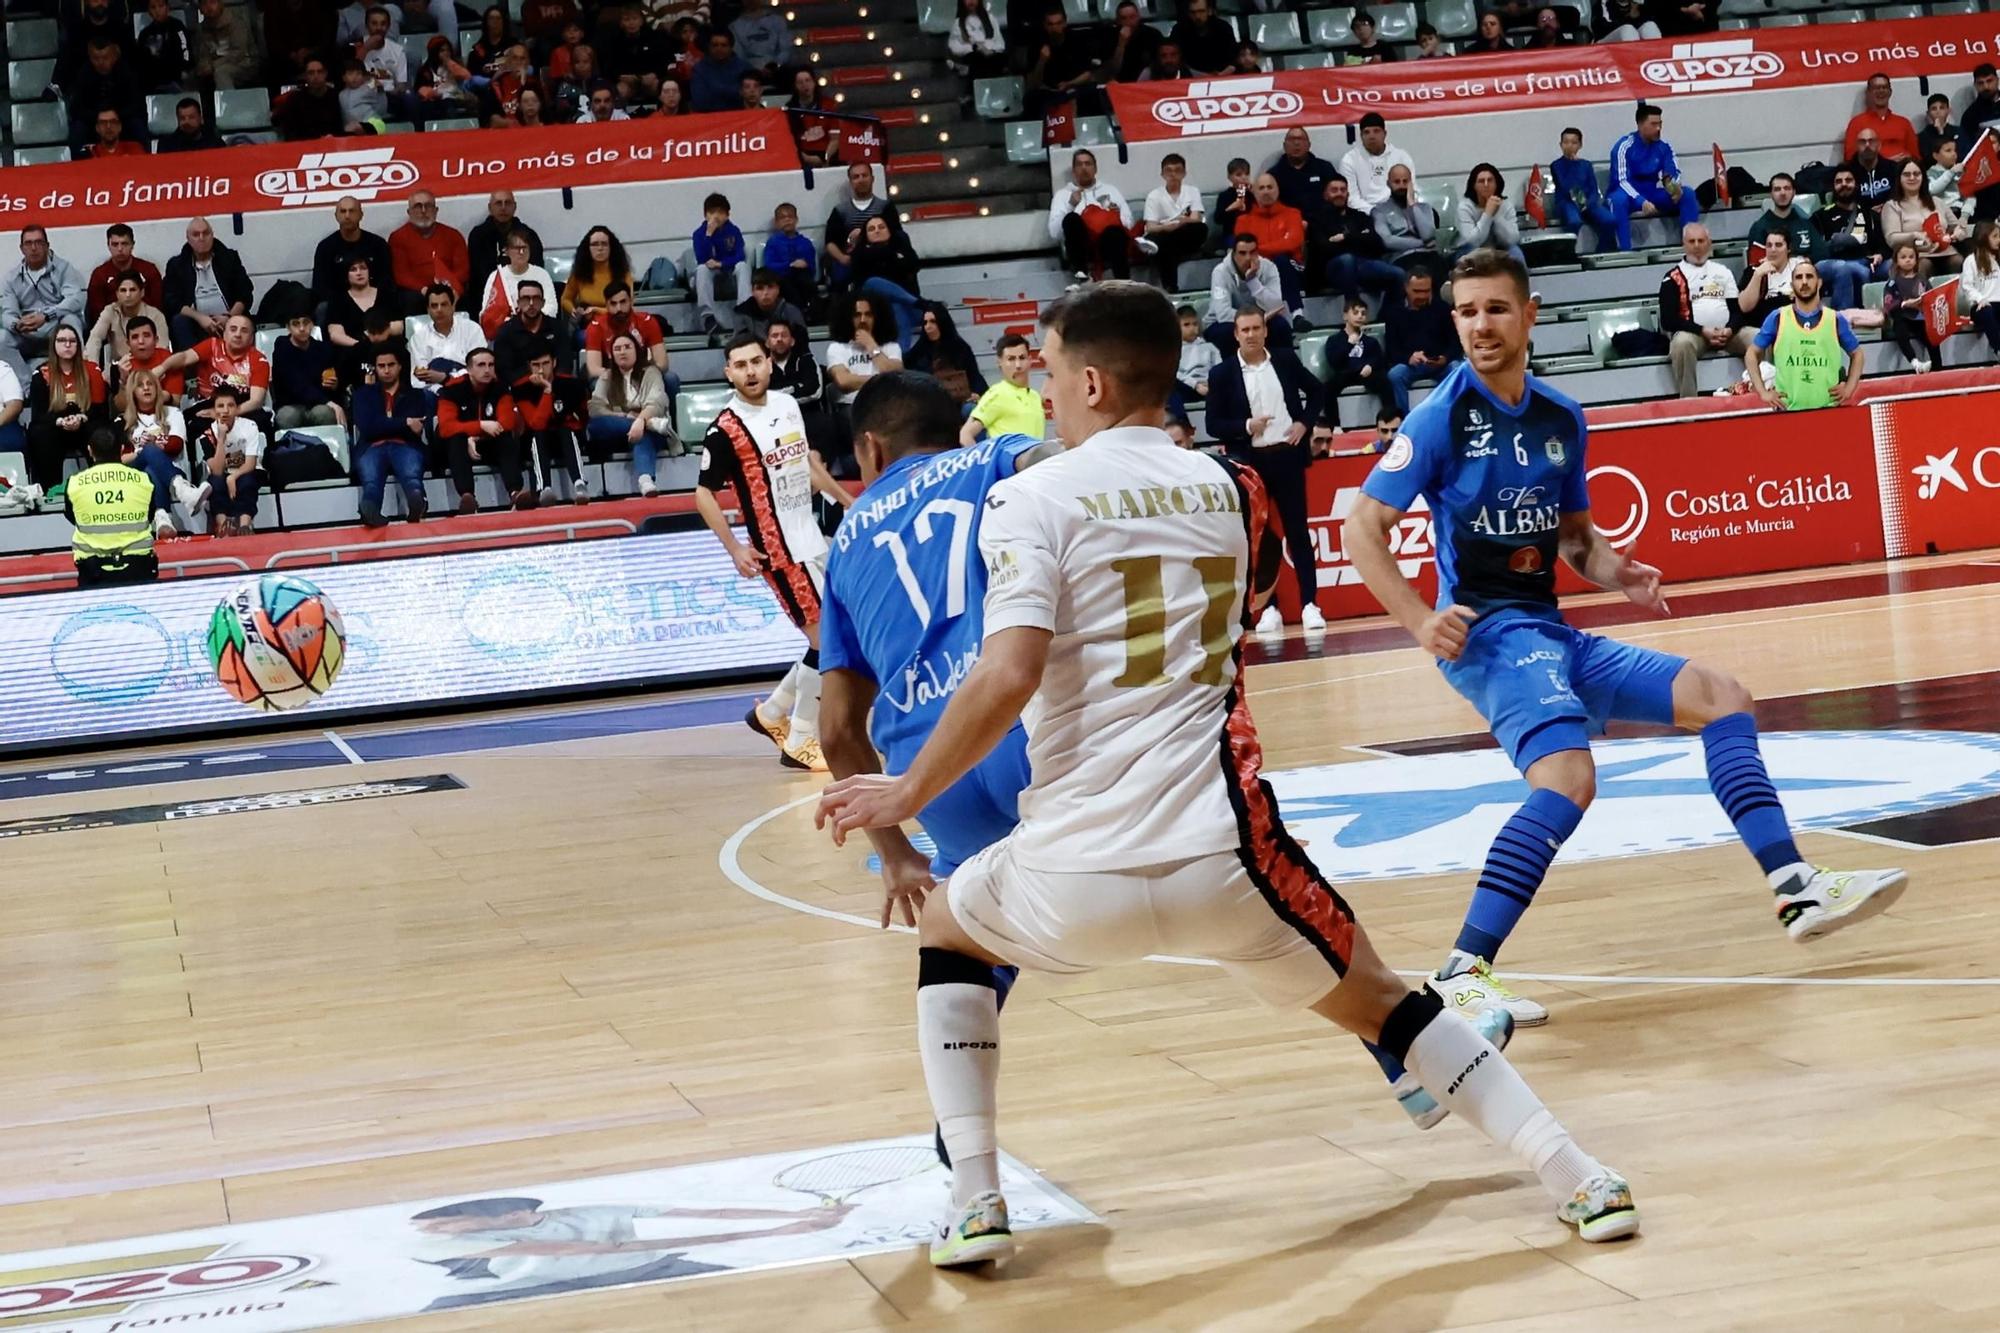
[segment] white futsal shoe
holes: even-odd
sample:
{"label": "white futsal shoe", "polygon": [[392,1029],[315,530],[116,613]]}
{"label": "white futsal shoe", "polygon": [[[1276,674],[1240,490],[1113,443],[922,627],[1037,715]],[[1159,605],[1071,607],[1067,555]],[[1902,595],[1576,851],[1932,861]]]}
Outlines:
{"label": "white futsal shoe", "polygon": [[1257,621],[1254,632],[1260,635],[1271,635],[1280,634],[1285,631],[1285,624],[1278,608],[1274,604],[1267,607]]}
{"label": "white futsal shoe", "polygon": [[[1400,1105],[1419,1130],[1428,1130],[1443,1122],[1450,1114],[1449,1109],[1439,1103],[1416,1079],[1415,1075],[1407,1072],[1390,1086]],[[1514,1031],[1515,1021],[1505,1008],[1492,1007],[1473,1015],[1470,1020],[1477,1031],[1496,1049],[1505,1050]]]}
{"label": "white futsal shoe", "polygon": [[1624,1238],[1637,1234],[1640,1228],[1639,1214],[1629,1186],[1616,1172],[1602,1171],[1583,1182],[1571,1199],[1558,1207],[1557,1214],[1560,1220],[1576,1228],[1580,1239],[1595,1244]]}
{"label": "white futsal shoe", "polygon": [[1793,887],[1777,896],[1777,918],[1792,940],[1804,944],[1876,915],[1894,905],[1907,886],[1907,873],[1899,869],[1840,872],[1813,866],[1809,876],[1794,875]]}
{"label": "white futsal shoe", "polygon": [[964,1207],[953,1207],[940,1224],[930,1249],[930,1260],[934,1266],[942,1268],[966,1267],[988,1262],[1001,1263],[1012,1257],[1015,1248],[1005,1199],[998,1191],[986,1191],[974,1196]]}
{"label": "white futsal shoe", "polygon": [[1450,977],[1440,973],[1433,976],[1429,983],[1452,1008],[1469,1017],[1491,1008],[1502,1008],[1510,1012],[1516,1027],[1536,1027],[1548,1023],[1549,1013],[1544,1006],[1512,991],[1498,980],[1485,959],[1473,958],[1470,966]]}

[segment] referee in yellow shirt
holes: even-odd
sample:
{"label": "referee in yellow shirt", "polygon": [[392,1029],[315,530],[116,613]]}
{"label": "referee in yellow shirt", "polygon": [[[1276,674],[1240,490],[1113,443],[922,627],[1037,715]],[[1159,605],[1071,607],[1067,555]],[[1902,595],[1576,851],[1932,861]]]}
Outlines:
{"label": "referee in yellow shirt", "polygon": [[1032,350],[1026,338],[1018,334],[1007,334],[996,343],[1002,379],[981,397],[961,430],[960,444],[969,446],[985,434],[1000,436],[1016,434],[1040,440],[1045,437],[1045,412],[1041,395],[1028,386]]}

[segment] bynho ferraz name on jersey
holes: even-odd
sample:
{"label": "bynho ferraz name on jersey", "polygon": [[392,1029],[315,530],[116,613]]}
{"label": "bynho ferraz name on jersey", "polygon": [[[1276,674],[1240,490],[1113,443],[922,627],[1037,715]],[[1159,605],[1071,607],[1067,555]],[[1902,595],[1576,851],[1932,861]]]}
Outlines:
{"label": "bynho ferraz name on jersey", "polygon": [[929,491],[974,468],[990,462],[999,439],[989,436],[983,444],[941,453],[931,462],[922,467],[904,484],[879,496],[872,489],[864,494],[864,502],[856,505],[838,527],[834,539],[837,549],[844,551],[867,529],[878,526]]}
{"label": "bynho ferraz name on jersey", "polygon": [[1114,521],[1158,518],[1167,516],[1241,512],[1240,494],[1232,484],[1219,482],[1162,487],[1150,487],[1103,492],[1078,497],[1086,519],[1094,521]]}

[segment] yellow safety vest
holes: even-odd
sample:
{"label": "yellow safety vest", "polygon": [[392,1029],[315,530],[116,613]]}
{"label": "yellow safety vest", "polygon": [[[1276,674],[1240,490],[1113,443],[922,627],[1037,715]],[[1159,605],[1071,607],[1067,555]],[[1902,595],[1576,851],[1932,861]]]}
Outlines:
{"label": "yellow safety vest", "polygon": [[79,562],[90,558],[116,565],[137,557],[151,555],[155,547],[152,520],[153,481],[147,473],[121,463],[100,463],[69,477],[64,492],[74,516],[73,558]]}

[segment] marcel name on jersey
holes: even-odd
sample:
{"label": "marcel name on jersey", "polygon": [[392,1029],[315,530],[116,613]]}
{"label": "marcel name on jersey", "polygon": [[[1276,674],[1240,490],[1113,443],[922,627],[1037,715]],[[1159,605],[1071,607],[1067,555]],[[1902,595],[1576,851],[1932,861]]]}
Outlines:
{"label": "marcel name on jersey", "polygon": [[1226,482],[1213,482],[1105,491],[1078,497],[1085,517],[1089,521],[1153,519],[1167,516],[1241,512],[1241,498],[1235,486]]}

